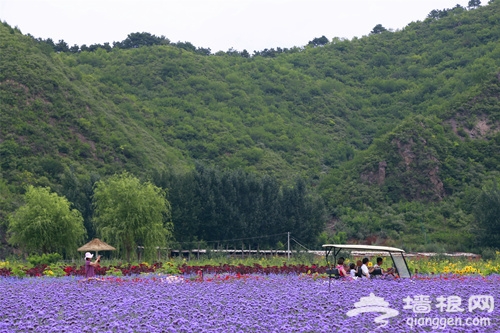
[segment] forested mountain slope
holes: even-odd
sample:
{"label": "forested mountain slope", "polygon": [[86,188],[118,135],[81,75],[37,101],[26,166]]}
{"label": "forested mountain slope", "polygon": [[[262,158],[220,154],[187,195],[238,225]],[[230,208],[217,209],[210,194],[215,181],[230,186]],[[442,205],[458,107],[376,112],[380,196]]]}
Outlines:
{"label": "forested mountain slope", "polygon": [[[401,31],[375,33],[351,40],[334,39],[324,45],[310,45],[277,52],[262,52],[250,57],[238,52],[203,54],[167,44],[127,48],[116,47],[76,52],[56,52],[50,44],[27,36],[5,23],[0,26],[0,220],[17,207],[25,184],[48,186],[65,195],[91,220],[92,208],[89,204],[93,180],[125,170],[145,179],[162,173],[183,174],[193,172],[194,161],[228,170],[237,170],[271,176],[286,184],[293,184],[297,177],[306,178],[311,190],[324,196],[330,216],[329,229],[358,241],[374,241],[415,247],[442,243],[443,247],[472,248],[477,240],[471,234],[477,219],[467,197],[475,197],[482,186],[495,176],[500,154],[498,147],[498,77],[500,61],[500,1],[494,1],[486,6],[471,10],[458,7],[440,12],[420,22],[413,22]],[[185,240],[208,235],[177,235]]]}

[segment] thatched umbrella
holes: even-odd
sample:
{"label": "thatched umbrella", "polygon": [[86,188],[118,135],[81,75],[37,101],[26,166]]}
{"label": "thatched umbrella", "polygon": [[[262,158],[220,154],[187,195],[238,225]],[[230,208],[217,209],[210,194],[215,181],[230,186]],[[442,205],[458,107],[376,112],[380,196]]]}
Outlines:
{"label": "thatched umbrella", "polygon": [[98,255],[98,251],[111,251],[116,250],[115,248],[97,238],[94,238],[93,240],[84,245],[79,248],[78,247],[78,251],[83,252],[90,251],[94,251],[96,252],[96,256]]}

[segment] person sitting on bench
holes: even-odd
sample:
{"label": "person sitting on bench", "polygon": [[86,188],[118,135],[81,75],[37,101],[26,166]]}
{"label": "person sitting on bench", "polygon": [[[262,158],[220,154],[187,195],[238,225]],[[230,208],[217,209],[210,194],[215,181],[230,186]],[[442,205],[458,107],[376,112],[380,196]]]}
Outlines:
{"label": "person sitting on bench", "polygon": [[378,262],[373,266],[373,268],[371,274],[374,275],[393,275],[394,271],[393,268],[389,268],[386,270],[385,270],[381,267],[383,262],[383,260],[381,257],[377,257],[376,261]]}
{"label": "person sitting on bench", "polygon": [[349,267],[350,269],[350,277],[354,279],[358,278],[357,277],[357,267],[355,263],[351,263]]}
{"label": "person sitting on bench", "polygon": [[362,269],[361,271],[362,262],[361,260],[357,260],[356,265],[356,271],[355,276],[361,278],[362,276]]}
{"label": "person sitting on bench", "polygon": [[362,273],[362,277],[365,278],[370,278],[370,274],[369,270],[367,266],[367,264],[369,261],[369,259],[368,258],[364,258],[362,261],[362,265],[361,267]]}
{"label": "person sitting on bench", "polygon": [[346,260],[342,257],[340,257],[337,262],[337,266],[336,267],[338,270],[340,277],[346,277],[348,275],[344,267],[344,260]]}

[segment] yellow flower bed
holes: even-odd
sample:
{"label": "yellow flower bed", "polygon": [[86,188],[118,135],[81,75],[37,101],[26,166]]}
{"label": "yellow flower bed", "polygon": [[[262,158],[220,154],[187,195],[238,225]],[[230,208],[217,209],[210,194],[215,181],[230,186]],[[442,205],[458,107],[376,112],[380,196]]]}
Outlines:
{"label": "yellow flower bed", "polygon": [[497,258],[494,260],[479,260],[457,259],[436,259],[432,258],[426,259],[410,259],[407,261],[409,267],[412,272],[417,272],[423,274],[445,274],[468,275],[477,274],[485,276],[496,273],[496,274],[500,274],[500,257],[497,251]]}
{"label": "yellow flower bed", "polygon": [[[492,274],[500,274],[500,251],[496,251],[496,259],[490,260],[459,258],[445,258],[441,257],[437,258],[434,257],[406,258],[408,266],[412,274],[444,274],[467,275],[479,275],[486,276]],[[383,267],[386,268],[392,265],[392,261],[390,257],[383,257]],[[371,258],[374,263],[376,258]],[[369,262],[369,267],[373,262]]]}

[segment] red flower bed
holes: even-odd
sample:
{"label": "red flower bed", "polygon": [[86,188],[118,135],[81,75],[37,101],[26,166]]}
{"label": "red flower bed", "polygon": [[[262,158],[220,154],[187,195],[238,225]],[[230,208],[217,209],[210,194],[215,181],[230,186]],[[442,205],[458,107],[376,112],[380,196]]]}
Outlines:
{"label": "red flower bed", "polygon": [[[122,265],[110,266],[98,266],[94,268],[95,274],[99,276],[107,275],[106,274],[107,271],[114,268],[120,270],[124,276],[125,275],[129,276],[135,274],[147,273],[151,273],[157,271],[155,270],[162,267],[162,263],[156,263],[150,266],[140,263],[142,264],[136,265],[132,265],[128,264],[123,266]],[[76,265],[64,267],[64,270],[68,276],[85,276],[85,267],[82,265],[78,267]]]}
{"label": "red flower bed", "polygon": [[6,277],[11,275],[11,269],[9,268],[1,268],[0,271],[0,276],[2,277]]}
{"label": "red flower bed", "polygon": [[31,277],[42,276],[43,276],[43,272],[47,266],[46,264],[41,264],[32,268],[26,269],[26,275]]}
{"label": "red flower bed", "polygon": [[326,272],[327,266],[307,265],[286,265],[286,263],[282,266],[264,266],[256,263],[252,266],[246,266],[241,264],[237,265],[221,264],[218,266],[209,265],[199,266],[191,266],[184,264],[179,267],[182,274],[196,274],[200,270],[206,273],[219,274],[227,273],[238,274],[263,274],[267,275],[272,274],[291,274],[312,273],[317,273],[321,274]]}
{"label": "red flower bed", "polygon": [[[242,275],[251,274],[262,274],[266,275],[273,274],[295,274],[308,273],[312,274],[316,273],[321,274],[325,273],[327,268],[326,266],[311,265],[311,266],[301,264],[299,265],[287,265],[286,263],[282,266],[263,266],[256,263],[251,266],[247,266],[242,264],[236,265],[225,264],[213,265],[205,265],[201,266],[195,265],[189,265],[185,263],[179,267],[181,274],[198,274],[202,272],[209,274],[238,274]],[[142,263],[138,265],[132,265],[128,264],[124,265],[108,266],[98,266],[94,268],[96,276],[104,276],[108,270],[115,269],[119,269],[124,276],[137,275],[143,273],[152,273],[162,267],[162,263],[156,263],[149,266]],[[84,265],[71,265],[69,266],[61,267],[65,272],[67,276],[85,276],[85,269]],[[42,264],[29,269],[24,269],[26,275],[32,277],[43,276],[43,272],[47,265]],[[13,273],[10,268],[2,268],[0,271],[0,276],[9,276]]]}

